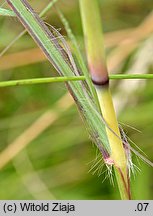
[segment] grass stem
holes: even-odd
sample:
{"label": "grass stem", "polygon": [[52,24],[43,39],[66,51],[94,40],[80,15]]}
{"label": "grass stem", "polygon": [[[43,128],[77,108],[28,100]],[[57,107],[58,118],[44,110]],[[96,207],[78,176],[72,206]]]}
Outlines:
{"label": "grass stem", "polygon": [[[109,79],[107,69],[105,54],[103,35],[100,12],[97,0],[91,1],[93,0],[79,0],[83,27],[86,49],[89,70],[91,75],[92,80],[98,95],[99,102],[101,109],[102,115],[107,125],[106,127],[106,131],[111,151],[108,158],[106,165],[109,166],[114,167],[116,177],[120,193],[122,199],[130,199],[130,194],[128,173],[126,157],[124,150],[123,145],[121,138],[117,120],[113,104],[111,93],[109,89]],[[105,156],[103,155],[103,156],[105,160]]]}
{"label": "grass stem", "polygon": [[[3,87],[15,86],[24,85],[42,84],[49,83],[63,82],[76,81],[86,80],[86,77],[84,76],[74,76],[72,77],[60,77],[38,78],[26,79],[18,80],[0,81],[0,88]],[[153,79],[153,74],[115,74],[113,75],[109,75],[109,79],[114,80],[129,79],[133,80],[134,79]]]}
{"label": "grass stem", "polygon": [[35,84],[50,83],[63,82],[74,81],[85,80],[85,77],[83,76],[78,76],[80,77],[74,76],[76,77],[59,77],[43,78],[28,79],[18,80],[13,80],[0,82],[0,87],[16,86],[23,85],[30,85]]}

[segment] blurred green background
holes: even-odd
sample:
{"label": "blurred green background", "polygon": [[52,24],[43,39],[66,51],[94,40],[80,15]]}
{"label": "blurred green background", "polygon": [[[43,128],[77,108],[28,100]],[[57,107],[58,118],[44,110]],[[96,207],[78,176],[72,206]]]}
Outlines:
{"label": "blurred green background", "polygon": [[[69,98],[63,102],[62,98],[67,92],[65,84],[47,84],[1,88],[0,95],[0,199],[103,199],[120,199],[115,182],[113,187],[110,183],[105,167],[101,170],[101,175],[92,174],[96,167],[89,173],[91,167],[96,161],[97,150],[91,142],[77,110],[74,105],[66,108],[72,99]],[[106,47],[108,66],[110,73],[153,73],[153,27],[153,13],[152,15],[153,4],[153,0],[101,0],[100,5],[105,35]],[[128,81],[111,81],[111,88],[114,98],[115,106],[119,121],[132,141],[142,150],[148,159],[153,160],[153,81],[140,80],[142,81],[126,80]],[[28,34],[26,34],[11,47],[0,59],[0,81],[6,80],[30,78],[57,76],[57,73],[44,57]],[[135,174],[131,176],[132,191],[134,199],[153,199],[153,168],[149,166],[133,155],[133,159],[135,166]],[[82,52],[85,57],[78,0],[59,0],[57,4],[68,20]],[[0,17],[0,49],[1,51],[24,29],[16,18]],[[54,7],[42,18],[48,23],[60,30],[67,40],[66,33]],[[31,0],[30,3],[38,13],[49,3],[49,0]],[[0,1],[1,6],[5,1]],[[7,3],[3,7],[7,8]],[[62,102],[62,107],[58,104]]]}

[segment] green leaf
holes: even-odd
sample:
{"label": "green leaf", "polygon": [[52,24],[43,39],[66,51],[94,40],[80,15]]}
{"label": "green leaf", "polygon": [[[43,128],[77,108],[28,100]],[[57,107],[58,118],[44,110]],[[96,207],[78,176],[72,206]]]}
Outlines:
{"label": "green leaf", "polygon": [[[8,0],[7,1],[17,16],[20,21],[25,27],[42,50],[48,59],[54,66],[57,70],[60,75],[65,76],[77,76],[81,74],[76,67],[71,54],[64,39],[65,38],[56,38],[53,33],[51,33],[44,23],[33,10],[26,0]],[[101,116],[95,103],[95,98],[93,98],[89,87],[85,81],[80,81],[78,82],[70,82],[67,84],[68,88],[76,103],[80,111],[82,118],[83,118],[90,135],[101,152],[103,148],[109,152],[110,152],[110,148],[106,133],[105,125],[104,121]],[[58,43],[62,41],[62,45]],[[57,32],[54,33],[57,35]]]}

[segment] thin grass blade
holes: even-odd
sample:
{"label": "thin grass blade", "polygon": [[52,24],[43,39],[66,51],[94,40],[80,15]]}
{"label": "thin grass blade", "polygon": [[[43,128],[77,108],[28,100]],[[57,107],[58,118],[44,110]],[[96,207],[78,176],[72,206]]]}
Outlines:
{"label": "thin grass blade", "polygon": [[[67,46],[64,41],[64,46],[59,43],[59,38],[57,39],[52,32],[51,33],[44,23],[34,11],[28,3],[27,1],[23,0],[7,0],[7,1],[17,16],[20,21],[25,27],[30,34],[39,46],[43,51],[48,59],[54,66],[60,75],[65,76],[71,76],[82,75],[82,72],[74,70],[74,64],[70,58],[70,53],[64,50],[63,47]],[[76,82],[67,82],[67,86],[77,105],[80,111],[81,115],[85,122],[87,128],[91,137],[101,152],[104,148],[106,152],[110,152],[110,148],[106,133],[105,125],[101,115],[99,112],[97,107],[95,103],[95,99],[93,98],[86,81],[80,81]],[[63,38],[62,41],[63,43]]]}

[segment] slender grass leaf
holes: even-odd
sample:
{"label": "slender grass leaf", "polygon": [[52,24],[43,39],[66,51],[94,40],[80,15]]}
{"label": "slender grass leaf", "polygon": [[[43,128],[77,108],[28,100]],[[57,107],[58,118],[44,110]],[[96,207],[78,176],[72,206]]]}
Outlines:
{"label": "slender grass leaf", "polygon": [[[54,35],[47,27],[44,23],[34,11],[28,3],[27,1],[23,0],[7,0],[7,1],[13,10],[16,14],[21,23],[22,23],[33,38],[43,51],[48,59],[54,66],[60,75],[65,76],[75,76],[82,75],[82,72],[78,71],[71,59],[71,55],[69,51],[62,48],[67,46],[65,41],[62,45],[59,43],[60,39],[55,37]],[[80,111],[81,115],[85,122],[87,128],[91,137],[101,152],[104,150],[110,153],[110,148],[106,132],[104,121],[95,103],[95,98],[93,98],[92,94],[88,85],[86,81],[80,81],[76,82],[67,82],[67,86],[77,105]],[[64,39],[63,37],[62,43]]]}

